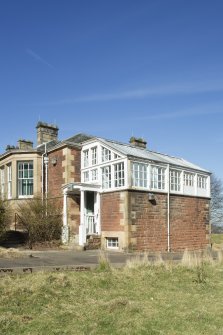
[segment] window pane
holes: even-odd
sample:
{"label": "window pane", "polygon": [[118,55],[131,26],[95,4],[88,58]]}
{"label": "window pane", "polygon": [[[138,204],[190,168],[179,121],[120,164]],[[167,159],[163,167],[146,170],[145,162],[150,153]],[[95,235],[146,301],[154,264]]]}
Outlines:
{"label": "window pane", "polygon": [[21,196],[29,196],[33,195],[33,163],[31,162],[19,162],[18,165],[18,195]]}

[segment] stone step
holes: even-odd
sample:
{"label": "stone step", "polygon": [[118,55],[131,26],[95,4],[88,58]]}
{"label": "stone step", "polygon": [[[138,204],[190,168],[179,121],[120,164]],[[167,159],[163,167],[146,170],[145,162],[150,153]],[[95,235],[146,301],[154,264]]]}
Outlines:
{"label": "stone step", "polygon": [[91,235],[87,237],[87,241],[84,248],[86,250],[93,250],[100,249],[101,247],[101,236],[99,235]]}

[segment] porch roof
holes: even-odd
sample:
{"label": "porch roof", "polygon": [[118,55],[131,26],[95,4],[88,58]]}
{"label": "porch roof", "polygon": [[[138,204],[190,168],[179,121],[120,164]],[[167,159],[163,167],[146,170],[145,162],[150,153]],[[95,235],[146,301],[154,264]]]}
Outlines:
{"label": "porch roof", "polygon": [[101,186],[100,184],[93,184],[77,182],[71,182],[62,186],[63,191],[68,193],[71,194],[79,194],[80,191],[91,191],[96,192],[100,190]]}

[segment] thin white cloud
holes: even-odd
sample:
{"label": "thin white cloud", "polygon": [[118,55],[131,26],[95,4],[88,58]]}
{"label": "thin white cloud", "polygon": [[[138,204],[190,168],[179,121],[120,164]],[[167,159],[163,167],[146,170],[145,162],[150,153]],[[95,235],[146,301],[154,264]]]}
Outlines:
{"label": "thin white cloud", "polygon": [[184,109],[178,111],[163,113],[156,113],[141,117],[136,117],[132,119],[140,121],[153,120],[162,120],[182,118],[194,116],[203,116],[208,115],[223,114],[223,104],[219,103],[219,105],[209,104],[204,106],[202,105],[197,106],[192,108]]}
{"label": "thin white cloud", "polygon": [[32,50],[28,48],[27,47],[26,51],[30,56],[38,62],[43,64],[53,69],[54,69],[54,66],[48,62],[35,52]]}
{"label": "thin white cloud", "polygon": [[195,94],[213,92],[219,92],[223,91],[223,82],[219,82],[213,83],[188,83],[184,84],[182,83],[163,86],[156,87],[150,88],[152,87],[141,88],[133,90],[112,93],[94,94],[77,97],[66,98],[53,102],[49,103],[49,105],[54,105],[73,104],[81,102],[94,102],[113,101],[118,100],[141,99],[151,97],[159,96],[182,95]]}

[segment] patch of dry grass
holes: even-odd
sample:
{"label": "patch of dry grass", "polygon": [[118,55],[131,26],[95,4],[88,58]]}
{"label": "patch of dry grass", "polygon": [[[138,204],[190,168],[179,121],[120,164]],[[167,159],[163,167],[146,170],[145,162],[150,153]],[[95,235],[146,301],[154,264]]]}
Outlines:
{"label": "patch of dry grass", "polygon": [[20,251],[14,248],[1,248],[0,246],[0,258],[20,258],[24,257],[24,254]]}

